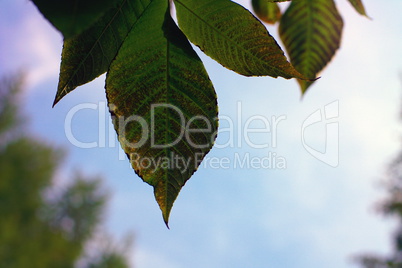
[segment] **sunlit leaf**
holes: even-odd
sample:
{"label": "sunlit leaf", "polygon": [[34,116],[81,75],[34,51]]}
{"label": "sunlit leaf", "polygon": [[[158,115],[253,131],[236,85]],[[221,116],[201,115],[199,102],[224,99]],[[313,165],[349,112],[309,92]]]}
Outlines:
{"label": "sunlit leaf", "polygon": [[280,18],[281,16],[281,12],[277,3],[265,0],[252,0],[252,6],[255,13],[257,15],[259,19],[267,23],[272,24],[276,23]]}
{"label": "sunlit leaf", "polygon": [[261,76],[268,75],[274,77],[281,76],[285,78],[294,78],[292,77],[304,78],[289,63],[274,38],[270,36],[263,24],[257,19],[247,10],[241,6],[229,0],[174,0],[175,3],[179,25],[191,42],[198,46],[208,55],[227,68],[246,76]]}
{"label": "sunlit leaf", "polygon": [[[292,64],[299,72],[308,77],[315,77],[327,64],[332,58],[340,45],[343,22],[341,17],[338,12],[333,0],[298,0],[292,2],[282,17],[280,23],[280,36],[285,46],[290,58]],[[312,83],[312,81],[298,80],[303,94]]]}
{"label": "sunlit leaf", "polygon": [[78,86],[82,85],[94,79],[107,71],[110,64],[114,58],[130,30],[150,4],[151,0],[123,0],[117,8],[112,8],[99,20],[90,28],[79,35],[65,40],[62,53],[62,58],[58,88],[54,104],[55,104],[63,97]]}
{"label": "sunlit leaf", "polygon": [[87,0],[83,1],[75,0],[32,0],[44,16],[63,34],[64,38],[68,38],[81,33],[88,28],[108,10],[122,0]]}
{"label": "sunlit leaf", "polygon": [[178,28],[170,16],[167,1],[153,0],[138,23],[134,26],[108,71],[106,82],[106,90],[110,109],[115,127],[122,147],[128,156],[135,171],[143,180],[153,186],[155,197],[162,211],[163,217],[166,224],[173,204],[180,190],[197,168],[204,156],[211,148],[216,135],[217,123],[217,104],[215,91],[201,61],[182,32]]}
{"label": "sunlit leaf", "polygon": [[349,1],[358,13],[362,15],[367,16],[367,15],[364,5],[363,6],[362,0],[349,0]]}

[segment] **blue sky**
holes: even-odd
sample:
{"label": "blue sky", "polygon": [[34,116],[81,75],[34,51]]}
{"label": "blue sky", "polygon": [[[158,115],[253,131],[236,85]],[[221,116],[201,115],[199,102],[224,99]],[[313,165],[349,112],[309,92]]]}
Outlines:
{"label": "blue sky", "polygon": [[[336,2],[345,22],[341,48],[322,76],[302,99],[296,82],[292,80],[265,78],[246,78],[229,71],[200,53],[217,91],[220,115],[234,119],[235,146],[226,148],[213,148],[207,157],[216,159],[229,158],[232,164],[227,168],[216,168],[211,164],[202,166],[186,184],[175,203],[170,218],[170,230],[166,229],[154,198],[152,188],[135,175],[126,159],[120,159],[115,134],[110,129],[109,113],[105,112],[104,76],[70,93],[55,108],[51,108],[57,85],[62,37],[38,12],[29,0],[0,1],[0,74],[5,75],[20,70],[26,71],[26,89],[22,99],[25,111],[30,119],[30,134],[52,144],[65,147],[69,154],[58,175],[58,183],[62,186],[76,169],[82,169],[86,175],[102,174],[113,195],[107,211],[106,228],[118,238],[131,231],[136,237],[131,258],[134,266],[139,268],[232,267],[312,268],[316,267],[341,268],[357,267],[350,261],[353,255],[364,252],[386,253],[391,249],[390,238],[393,223],[376,214],[376,204],[385,194],[379,185],[384,176],[387,165],[400,148],[400,86],[399,74],[402,70],[401,30],[402,20],[396,10],[402,10],[402,1],[389,0],[385,6],[381,1],[368,0],[363,1],[372,20],[359,16],[346,0]],[[332,167],[313,157],[303,146],[300,134],[304,133],[306,145],[320,151],[325,149],[326,125],[329,121],[338,126],[339,162],[338,167]],[[267,119],[271,124],[273,118],[284,118],[278,125],[275,133],[253,133],[248,139],[256,144],[269,144],[268,148],[260,149],[251,148],[243,136],[237,134],[253,116]],[[87,149],[78,148],[70,142],[66,133],[65,121],[72,109],[78,105],[92,105],[94,109],[87,108],[76,113],[72,119],[71,130],[75,138],[82,142],[97,142],[104,137],[106,146]],[[285,160],[286,168],[276,166],[257,168],[233,166],[236,158],[247,155],[251,158],[262,159],[270,154]],[[303,122],[312,114],[335,102],[339,104],[338,117],[302,129]],[[218,144],[225,144],[230,134],[222,133],[217,139]],[[254,120],[250,127],[261,128],[262,121]],[[275,28],[269,27],[270,33],[277,37]],[[249,1],[239,1],[249,9]],[[242,119],[237,121],[240,106]],[[221,127],[229,127],[222,119]]]}

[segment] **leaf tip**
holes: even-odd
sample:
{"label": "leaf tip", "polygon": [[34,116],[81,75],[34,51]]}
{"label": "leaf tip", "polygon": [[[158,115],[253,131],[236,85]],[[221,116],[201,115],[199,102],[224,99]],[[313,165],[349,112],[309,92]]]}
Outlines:
{"label": "leaf tip", "polygon": [[60,98],[59,98],[56,96],[52,105],[52,107],[53,109],[58,102],[59,102]]}
{"label": "leaf tip", "polygon": [[59,80],[59,84],[57,92],[52,106],[53,109],[55,105],[66,95],[65,90],[64,92],[65,87],[61,87],[60,85],[60,81]]}
{"label": "leaf tip", "polygon": [[63,91],[58,90],[55,97],[52,107],[52,108],[67,94],[62,92]]}
{"label": "leaf tip", "polygon": [[169,229],[170,231],[169,223],[168,225],[168,220],[166,220],[164,219],[165,224],[168,230]]}
{"label": "leaf tip", "polygon": [[161,192],[160,188],[156,186],[154,186],[154,192],[155,198],[157,202],[162,213],[163,220],[167,228],[170,229],[169,224],[169,220],[170,212],[172,208],[173,204],[173,202],[167,202],[166,198]]}
{"label": "leaf tip", "polygon": [[161,207],[162,212],[163,220],[168,230],[169,229],[170,231],[169,222],[169,218],[170,210],[162,209]]}
{"label": "leaf tip", "polygon": [[302,95],[304,95],[307,91],[309,87],[313,84],[316,79],[314,80],[303,80],[297,79],[299,85],[301,90]]}
{"label": "leaf tip", "polygon": [[322,76],[311,79],[307,80],[310,82],[314,82],[321,78],[321,77]]}
{"label": "leaf tip", "polygon": [[299,85],[302,93],[302,96],[306,93],[307,89],[316,81],[322,77],[315,77],[317,78],[313,78],[307,79],[309,78],[303,79],[297,79]]}
{"label": "leaf tip", "polygon": [[358,12],[359,14],[365,17],[370,20],[373,20],[366,12],[364,8],[361,12]]}

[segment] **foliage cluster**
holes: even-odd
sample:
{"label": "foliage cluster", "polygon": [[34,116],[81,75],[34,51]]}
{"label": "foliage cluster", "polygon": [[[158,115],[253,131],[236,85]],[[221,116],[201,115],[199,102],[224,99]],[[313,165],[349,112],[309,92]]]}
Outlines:
{"label": "foliage cluster", "polygon": [[91,268],[113,267],[120,268],[129,268],[123,249],[116,248],[106,236],[99,238],[99,244],[94,253],[90,255],[86,254],[86,247],[97,232],[107,197],[99,178],[88,178],[78,175],[61,192],[57,192],[51,187],[58,166],[62,160],[63,152],[21,133],[27,133],[22,126],[23,119],[18,113],[18,94],[21,84],[14,79],[0,79],[0,141],[0,202],[0,267],[15,268],[24,268],[28,267],[37,268],[74,268],[79,261],[84,262],[82,267]]}
{"label": "foliage cluster", "polygon": [[381,256],[377,254],[364,254],[359,256],[357,259],[362,268],[397,268],[402,267],[402,153],[399,153],[395,160],[391,163],[386,183],[387,197],[379,206],[381,213],[386,216],[392,217],[397,220],[397,227],[393,235],[393,252],[388,256]]}
{"label": "foliage cluster", "polygon": [[[45,17],[64,35],[64,41],[58,88],[54,104],[77,87],[107,72],[105,88],[110,110],[119,140],[135,171],[143,180],[154,187],[154,193],[166,224],[173,204],[180,190],[196,170],[203,158],[212,147],[217,134],[218,124],[218,110],[215,90],[201,61],[189,42],[199,47],[202,51],[225,67],[245,76],[266,76],[298,79],[303,94],[316,79],[317,75],[332,58],[340,45],[343,21],[333,0],[293,0],[282,16],[278,3],[286,0],[251,0],[256,14],[265,22],[272,23],[279,21],[280,36],[289,55],[290,63],[286,58],[282,49],[260,21],[249,11],[237,3],[227,0],[102,0],[98,1],[50,0],[32,0]],[[157,166],[148,163],[160,163],[160,159],[169,159],[172,154],[180,158],[186,165],[180,167],[171,165]],[[361,0],[348,0],[360,14],[366,15]],[[176,14],[177,24],[171,15]]]}

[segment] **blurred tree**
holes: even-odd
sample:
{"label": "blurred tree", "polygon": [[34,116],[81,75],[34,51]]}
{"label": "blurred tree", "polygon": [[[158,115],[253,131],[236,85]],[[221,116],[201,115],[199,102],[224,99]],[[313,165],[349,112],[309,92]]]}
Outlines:
{"label": "blurred tree", "polygon": [[[77,267],[77,263],[86,256],[86,247],[93,237],[98,227],[107,198],[107,194],[101,189],[101,181],[98,177],[90,179],[77,175],[73,182],[62,191],[58,193],[51,189],[53,177],[58,166],[63,157],[63,152],[26,135],[22,122],[24,121],[18,113],[18,93],[22,83],[16,78],[2,78],[0,82],[0,267],[15,268],[68,268]],[[96,268],[123,268],[130,267],[124,255],[125,249],[107,246],[99,249],[79,267]]]}
{"label": "blurred tree", "polygon": [[362,268],[402,268],[402,151],[391,164],[388,173],[388,178],[386,186],[388,194],[388,197],[381,203],[380,210],[382,214],[396,218],[398,222],[398,226],[393,236],[393,252],[388,256],[380,256],[373,254],[368,254],[360,256],[357,259]]}

